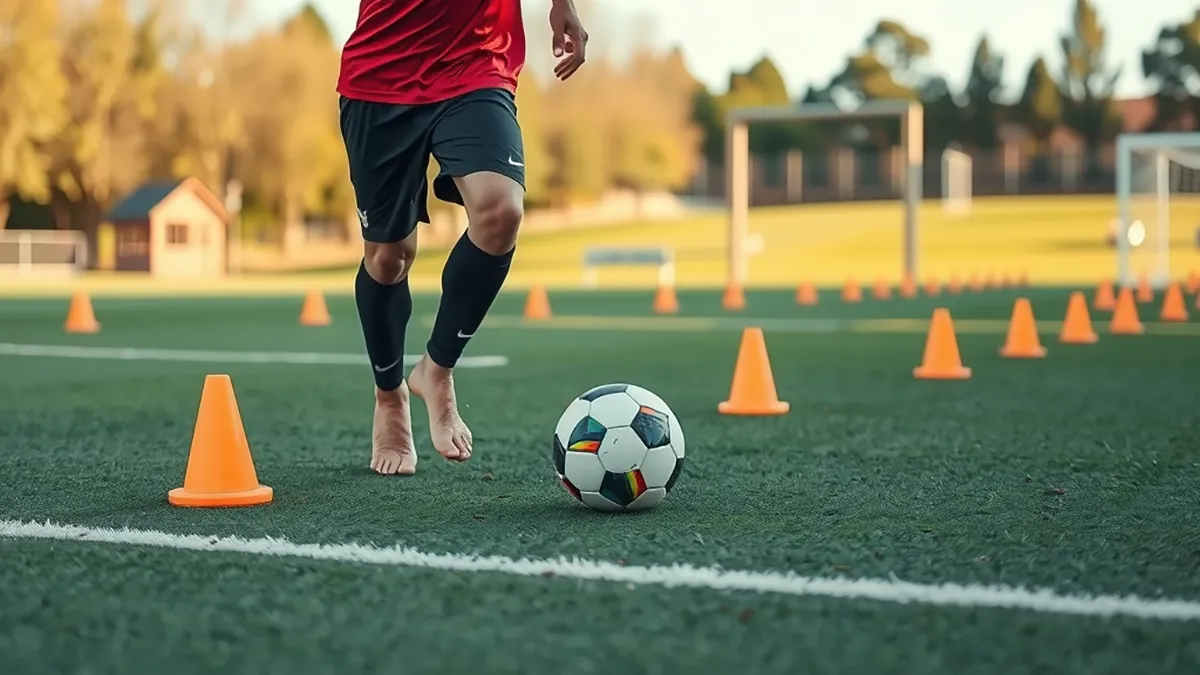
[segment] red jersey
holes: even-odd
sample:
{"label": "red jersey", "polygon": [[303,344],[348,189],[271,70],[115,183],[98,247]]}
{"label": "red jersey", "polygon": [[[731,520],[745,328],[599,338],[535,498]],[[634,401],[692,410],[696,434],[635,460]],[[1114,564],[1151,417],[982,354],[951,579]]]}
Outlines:
{"label": "red jersey", "polygon": [[343,49],[337,92],[347,98],[365,101],[408,105],[438,102],[475,90],[496,87],[515,92],[517,79],[525,61],[526,45],[519,0],[361,0],[357,25]]}

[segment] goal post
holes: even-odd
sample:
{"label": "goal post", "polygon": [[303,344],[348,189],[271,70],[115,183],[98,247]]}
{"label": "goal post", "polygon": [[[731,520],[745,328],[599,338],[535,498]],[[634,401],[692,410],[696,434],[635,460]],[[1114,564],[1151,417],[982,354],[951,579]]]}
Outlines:
{"label": "goal post", "polygon": [[727,284],[744,284],[748,276],[748,253],[747,246],[750,176],[749,126],[765,123],[832,121],[854,121],[895,118],[901,122],[901,148],[905,167],[902,173],[902,200],[904,204],[904,220],[902,268],[905,275],[916,279],[918,275],[918,211],[923,192],[924,143],[923,134],[924,119],[923,108],[919,103],[905,100],[873,100],[852,109],[843,109],[831,103],[808,103],[793,105],[735,108],[729,112],[726,122],[726,181],[728,212],[728,257]]}
{"label": "goal post", "polygon": [[76,276],[87,269],[89,251],[86,238],[82,232],[71,230],[14,230],[0,229],[0,278],[7,275],[24,277],[43,276]]}
{"label": "goal post", "polygon": [[1200,224],[1200,132],[1150,132],[1119,134],[1116,146],[1116,193],[1118,212],[1113,234],[1117,253],[1117,278],[1122,285],[1132,285],[1143,275],[1155,287],[1164,287],[1171,279],[1171,252],[1173,244],[1183,247],[1200,245],[1193,237],[1200,236],[1200,232],[1188,233]]}
{"label": "goal post", "polygon": [[973,164],[971,156],[957,148],[946,148],[943,152],[941,158],[941,178],[943,211],[952,216],[968,215],[971,211],[973,190],[972,181]]}

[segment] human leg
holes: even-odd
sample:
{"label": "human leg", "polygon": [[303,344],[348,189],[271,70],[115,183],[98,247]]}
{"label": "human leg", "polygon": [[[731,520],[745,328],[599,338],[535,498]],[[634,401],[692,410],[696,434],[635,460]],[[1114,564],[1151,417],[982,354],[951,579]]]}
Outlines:
{"label": "human leg", "polygon": [[441,301],[426,353],[408,377],[414,393],[424,399],[430,414],[431,435],[436,448],[445,458],[463,461],[471,457],[473,438],[458,412],[452,371],[472,336],[476,333],[503,285],[508,273],[523,212],[524,182],[523,148],[512,95],[500,90],[485,90],[464,96],[449,106],[434,129],[432,149],[442,170],[434,185],[437,197],[466,206],[469,228],[454,246],[443,270]]}

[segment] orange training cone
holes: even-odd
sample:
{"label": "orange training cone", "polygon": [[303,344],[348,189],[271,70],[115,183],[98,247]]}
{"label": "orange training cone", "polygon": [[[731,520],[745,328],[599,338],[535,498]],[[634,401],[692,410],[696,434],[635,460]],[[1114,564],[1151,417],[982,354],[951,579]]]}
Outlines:
{"label": "orange training cone", "polygon": [[977,274],[973,274],[969,277],[968,284],[968,289],[973,293],[983,292],[984,288],[984,284],[981,278]]}
{"label": "orange training cone", "polygon": [[1193,294],[1200,293],[1200,273],[1193,269],[1189,272],[1186,283],[1186,291]]}
{"label": "orange training cone", "polygon": [[951,277],[947,285],[947,292],[953,295],[960,295],[963,291],[963,285],[956,275]]}
{"label": "orange training cone", "polygon": [[1165,322],[1184,322],[1188,320],[1188,312],[1182,290],[1178,283],[1171,283],[1167,290],[1161,310],[1160,319]]}
{"label": "orange training cone", "polygon": [[652,308],[655,313],[660,314],[676,314],[679,310],[679,304],[676,292],[674,286],[663,284],[658,287],[653,302]]}
{"label": "orange training cone", "polygon": [[886,300],[891,298],[891,288],[887,281],[882,277],[878,277],[875,282],[872,292],[872,297],[877,300]]}
{"label": "orange training cone", "polygon": [[1144,328],[1139,316],[1132,289],[1125,287],[1120,292],[1110,322],[1110,332],[1117,334],[1140,334],[1144,332]]}
{"label": "orange training cone", "polygon": [[64,330],[69,333],[97,333],[100,329],[100,325],[96,319],[89,295],[85,292],[79,290],[71,299],[64,325]]}
{"label": "orange training cone", "polygon": [[327,326],[331,324],[331,317],[328,311],[325,298],[319,290],[313,289],[307,293],[302,306],[299,321],[302,326]]}
{"label": "orange training cone", "polygon": [[861,289],[857,282],[852,279],[848,279],[845,283],[841,296],[843,301],[849,303],[857,303],[862,301],[862,294]]}
{"label": "orange training cone", "polygon": [[1152,287],[1149,282],[1147,275],[1143,273],[1139,276],[1136,299],[1140,303],[1146,303],[1153,302],[1154,298],[1154,292]]}
{"label": "orange training cone", "polygon": [[1093,307],[1098,310],[1103,311],[1113,311],[1116,307],[1117,301],[1112,282],[1106,279],[1101,282],[1097,289],[1093,302]]}
{"label": "orange training cone", "polygon": [[779,401],[762,330],[758,328],[746,328],[743,333],[735,367],[729,399],[718,404],[718,410],[721,414],[732,415],[777,415],[787,413],[790,407],[789,402]]}
{"label": "orange training cone", "polygon": [[743,287],[739,284],[728,284],[725,290],[722,299],[722,307],[727,310],[732,311],[737,311],[745,309],[746,305],[746,300]]}
{"label": "orange training cone", "polygon": [[530,289],[524,309],[523,314],[525,319],[532,320],[545,320],[551,318],[552,314],[549,298],[545,287],[540,284],[535,284]]}
{"label": "orange training cone", "polygon": [[1036,323],[1030,302],[1027,298],[1018,298],[1014,304],[1008,332],[1005,344],[1000,351],[1001,355],[1007,358],[1043,358],[1046,354],[1046,350],[1040,343]]}
{"label": "orange training cone", "polygon": [[1094,330],[1089,314],[1086,300],[1082,292],[1076,291],[1071,294],[1065,318],[1060,332],[1059,341],[1065,344],[1092,344],[1098,342],[1098,336]]}
{"label": "orange training cone", "polygon": [[814,306],[818,304],[819,297],[818,292],[815,286],[812,282],[805,282],[797,288],[796,299],[797,305],[804,306]]}
{"label": "orange training cone", "polygon": [[948,309],[940,307],[934,311],[927,337],[922,364],[913,370],[914,377],[919,379],[952,380],[968,379],[971,375],[971,369],[964,367],[962,363],[952,319]]}
{"label": "orange training cone", "polygon": [[935,297],[941,294],[941,284],[939,280],[935,278],[929,278],[925,285],[926,296]]}
{"label": "orange training cone", "polygon": [[901,296],[907,299],[911,299],[917,297],[917,287],[914,279],[906,274],[902,280],[900,292]]}
{"label": "orange training cone", "polygon": [[229,375],[208,375],[205,380],[193,437],[183,486],[168,492],[168,500],[172,505],[188,507],[223,507],[248,506],[269,503],[273,498],[273,489],[259,483]]}

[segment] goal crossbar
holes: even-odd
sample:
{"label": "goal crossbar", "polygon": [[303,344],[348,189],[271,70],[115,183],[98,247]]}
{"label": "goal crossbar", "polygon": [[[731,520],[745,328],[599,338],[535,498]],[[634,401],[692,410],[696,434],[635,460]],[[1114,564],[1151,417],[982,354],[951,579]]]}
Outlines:
{"label": "goal crossbar", "polygon": [[728,257],[727,284],[744,284],[748,276],[747,247],[749,200],[749,128],[750,124],[834,120],[853,121],[868,119],[899,118],[901,126],[901,146],[906,168],[903,174],[903,199],[905,206],[902,264],[904,273],[911,278],[918,277],[918,209],[923,194],[924,122],[923,107],[918,103],[905,100],[873,100],[851,109],[844,109],[830,103],[808,103],[793,105],[736,108],[730,111],[726,120],[726,180],[728,209]]}

